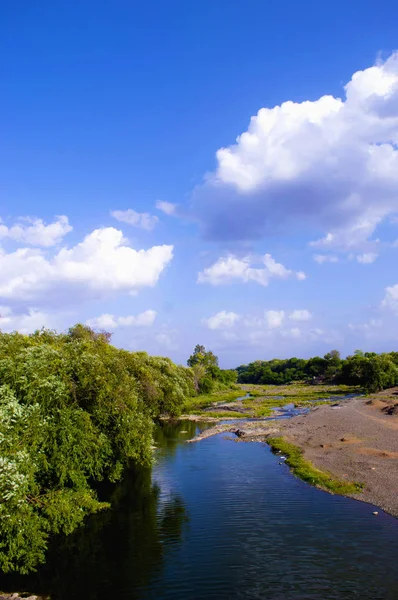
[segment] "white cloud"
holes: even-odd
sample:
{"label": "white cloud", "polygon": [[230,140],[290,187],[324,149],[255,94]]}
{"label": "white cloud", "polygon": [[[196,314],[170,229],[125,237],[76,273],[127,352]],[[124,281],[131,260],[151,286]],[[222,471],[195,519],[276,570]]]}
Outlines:
{"label": "white cloud", "polygon": [[269,311],[265,311],[265,321],[268,327],[272,329],[281,327],[284,321],[285,317],[285,313],[283,310],[279,311],[271,310],[267,310]]}
{"label": "white cloud", "polygon": [[300,329],[296,327],[295,328],[291,328],[286,330],[283,330],[281,333],[284,337],[297,338],[301,337],[302,333]]}
{"label": "white cloud", "polygon": [[310,312],[308,310],[302,309],[304,310],[296,310],[292,311],[289,315],[289,319],[296,321],[307,321],[311,320],[312,316]]}
{"label": "white cloud", "polygon": [[19,219],[17,223],[9,227],[0,222],[0,239],[4,239],[8,238],[20,243],[28,244],[33,246],[50,247],[60,242],[64,236],[72,230],[67,216],[62,215],[55,218],[57,219],[48,225],[41,219],[27,217]]}
{"label": "white cloud", "polygon": [[169,351],[174,351],[178,349],[177,338],[177,330],[166,328],[168,327],[164,327],[155,335],[154,339],[156,344],[161,346],[165,349]]}
{"label": "white cloud", "polygon": [[[302,356],[303,351],[312,355],[323,354],[332,347],[338,347],[344,342],[344,338],[339,331],[328,327],[320,327],[317,322],[313,327],[312,318],[308,319],[309,311],[296,309],[288,311],[284,310],[265,310],[262,314],[240,315],[238,326],[219,330],[213,333],[212,347],[220,349],[220,355],[235,353],[246,347],[246,355],[252,357],[245,362],[250,360],[292,356]],[[302,317],[292,319],[291,316]]]}
{"label": "white cloud", "polygon": [[118,324],[117,323],[117,317],[111,314],[106,313],[97,317],[86,320],[86,325],[94,329],[108,330],[117,328]]}
{"label": "white cloud", "polygon": [[[259,347],[266,350],[268,357],[275,357],[283,348],[283,354],[291,356],[301,352],[304,344],[311,345],[321,343],[328,344],[339,344],[342,340],[341,334],[334,330],[308,326],[308,319],[300,321],[300,327],[296,326],[292,327],[288,325],[289,321],[297,321],[297,319],[290,319],[291,315],[301,312],[305,313],[306,311],[294,311],[287,313],[282,310],[267,310],[260,316],[247,316],[239,320],[239,327],[221,331],[221,340],[225,343],[224,347],[230,348],[229,345],[246,345],[250,347]],[[301,345],[294,345],[299,341]]]}
{"label": "white cloud", "polygon": [[378,257],[378,254],[369,252],[371,253],[366,253],[359,255],[356,256],[356,259],[359,263],[364,264],[370,264],[374,262]]}
{"label": "white cloud", "polygon": [[385,288],[385,296],[382,302],[382,307],[390,310],[398,314],[398,284]]}
{"label": "white cloud", "polygon": [[320,264],[327,262],[333,263],[337,263],[339,260],[337,256],[333,255],[327,255],[317,254],[313,256],[313,259]]}
{"label": "white cloud", "polygon": [[147,213],[139,213],[132,209],[129,209],[124,211],[119,210],[111,211],[111,215],[118,221],[126,223],[135,227],[143,229],[149,231],[153,230],[159,221],[158,217]]}
{"label": "white cloud", "polygon": [[156,208],[161,211],[170,216],[170,215],[174,215],[176,213],[177,205],[177,204],[166,201],[158,200],[156,203]]}
{"label": "white cloud", "polygon": [[371,320],[367,323],[355,324],[350,323],[348,326],[350,330],[357,332],[366,333],[368,333],[376,328],[380,328],[383,324],[381,319],[369,319]]}
{"label": "white cloud", "polygon": [[30,308],[24,313],[14,313],[10,307],[6,306],[0,306],[0,330],[6,333],[14,331],[18,331],[23,334],[31,333],[43,327],[50,328],[55,328],[58,324],[58,316]]}
{"label": "white cloud", "polygon": [[70,248],[65,247],[52,257],[47,257],[41,250],[22,248],[10,253],[0,250],[0,298],[21,302],[47,303],[70,304],[82,299],[106,297],[114,293],[136,293],[142,288],[155,286],[160,275],[173,257],[173,245],[153,246],[147,250],[136,250],[124,244],[122,232],[113,228],[96,229],[86,236],[82,242]]}
{"label": "white cloud", "polygon": [[221,311],[207,319],[203,319],[202,322],[210,329],[227,329],[233,327],[240,318],[238,314],[231,312]]}
{"label": "white cloud", "polygon": [[251,266],[253,261],[251,257],[247,256],[240,259],[233,255],[219,258],[214,264],[198,274],[197,283],[209,283],[214,286],[238,282],[246,283],[250,281],[253,281],[263,286],[267,286],[271,278],[280,278],[285,279],[292,276],[300,280],[307,278],[303,272],[295,272],[286,268],[281,264],[276,262],[270,254],[266,254],[262,257],[261,261],[264,266],[263,268],[256,268]]}
{"label": "white cloud", "polygon": [[303,222],[308,226],[325,232],[325,237],[315,242],[315,246],[343,249],[358,248],[363,252],[362,245],[367,244],[380,222],[398,213],[398,52],[386,61],[354,74],[344,89],[345,98],[324,96],[315,101],[296,102],[288,101],[272,108],[262,108],[251,120],[247,131],[238,137],[234,145],[217,150],[217,170],[208,176],[203,186],[194,191],[194,202],[204,224],[206,236],[219,239],[244,239],[263,236],[266,232],[289,231],[285,226],[300,227]]}
{"label": "white cloud", "polygon": [[156,317],[156,311],[152,310],[147,310],[135,316],[117,317],[111,314],[104,314],[86,321],[86,325],[95,329],[103,329],[103,330],[127,327],[148,327],[153,325]]}

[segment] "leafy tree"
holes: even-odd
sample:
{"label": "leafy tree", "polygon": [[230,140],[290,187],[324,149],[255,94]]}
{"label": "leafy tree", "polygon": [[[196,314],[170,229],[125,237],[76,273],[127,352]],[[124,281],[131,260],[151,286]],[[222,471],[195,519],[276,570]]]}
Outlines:
{"label": "leafy tree", "polygon": [[398,378],[398,368],[390,359],[386,353],[378,356],[373,356],[367,359],[364,368],[364,373],[363,386],[370,392],[377,392],[383,389],[396,385]]}
{"label": "leafy tree", "polygon": [[192,370],[174,364],[167,358],[149,356],[144,352],[132,353],[110,346],[110,336],[105,332],[98,333],[83,325],[77,325],[64,334],[42,329],[29,336],[0,333],[0,568],[4,571],[29,572],[44,560],[49,536],[58,533],[71,534],[87,516],[108,507],[98,500],[94,487],[96,482],[105,481],[113,482],[121,478],[124,469],[128,464],[149,465],[152,459],[152,442],[153,420],[162,414],[178,415],[186,397],[194,394],[194,375]]}
{"label": "leafy tree", "polygon": [[194,383],[197,394],[209,394],[217,388],[224,387],[230,387],[237,381],[237,372],[234,370],[222,370],[218,365],[218,357],[211,351],[207,351],[205,346],[197,344],[195,348],[193,354],[188,358],[187,363],[194,373]]}
{"label": "leafy tree", "polygon": [[214,355],[212,351],[206,351],[205,346],[197,344],[195,348],[193,354],[189,358],[187,362],[188,366],[192,367],[197,364],[201,364],[207,369],[218,366],[218,358]]}

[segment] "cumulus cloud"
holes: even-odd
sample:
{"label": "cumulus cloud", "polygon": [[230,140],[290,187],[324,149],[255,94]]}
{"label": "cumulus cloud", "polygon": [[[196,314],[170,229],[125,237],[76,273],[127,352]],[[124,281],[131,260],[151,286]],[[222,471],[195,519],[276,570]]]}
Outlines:
{"label": "cumulus cloud", "polygon": [[228,329],[234,326],[239,319],[241,319],[239,315],[233,312],[222,311],[206,319],[202,319],[202,323],[210,329]]}
{"label": "cumulus cloud", "polygon": [[287,232],[287,228],[305,224],[308,231],[323,232],[324,237],[315,242],[316,247],[338,248],[344,250],[360,247],[370,239],[379,223],[398,212],[398,53],[394,53],[389,59],[365,70],[356,72],[344,88],[344,98],[324,96],[317,100],[298,103],[288,101],[272,108],[262,108],[251,120],[248,130],[238,137],[235,144],[218,150],[216,171],[207,176],[204,185],[195,191],[193,200],[195,209],[201,219],[208,237],[219,239],[246,239],[263,236],[266,232]]}
{"label": "cumulus cloud", "polygon": [[316,254],[312,257],[318,264],[322,264],[328,262],[333,263],[337,263],[339,260],[338,256],[332,255]]}
{"label": "cumulus cloud", "polygon": [[148,231],[152,231],[155,227],[159,221],[158,217],[147,213],[139,213],[132,209],[129,209],[124,211],[118,210],[111,211],[111,215],[118,221],[126,223],[135,227],[143,229]]}
{"label": "cumulus cloud", "polygon": [[0,330],[7,333],[14,331],[18,331],[23,334],[31,333],[44,327],[49,328],[54,328],[58,326],[58,316],[31,308],[26,311],[21,313],[15,312],[8,306],[0,306]]}
{"label": "cumulus cloud", "polygon": [[272,329],[281,327],[284,321],[285,317],[285,313],[283,310],[279,311],[271,310],[267,310],[269,311],[265,311],[265,321],[268,327]]}
{"label": "cumulus cloud", "polygon": [[177,330],[170,328],[166,326],[163,326],[160,331],[155,334],[154,339],[155,347],[161,346],[163,351],[165,350],[170,351],[174,351],[178,349],[179,345],[177,341],[178,335]]}
{"label": "cumulus cloud", "polygon": [[156,208],[162,212],[170,216],[175,214],[177,209],[177,204],[166,201],[158,200],[156,203]]}
{"label": "cumulus cloud", "polygon": [[264,266],[260,268],[252,267],[253,262],[258,263],[254,259],[249,256],[243,258],[239,258],[233,255],[219,258],[214,264],[198,274],[197,283],[208,283],[215,286],[238,282],[246,283],[250,281],[253,281],[263,286],[267,286],[271,278],[278,278],[285,279],[289,277],[293,277],[303,281],[306,277],[302,271],[296,272],[288,269],[283,265],[275,261],[270,254],[266,254],[261,258],[261,262]]}
{"label": "cumulus cloud", "polygon": [[281,333],[284,337],[297,338],[301,337],[302,333],[302,332],[298,327],[294,327],[283,331]]}
{"label": "cumulus cloud", "polygon": [[[266,349],[267,355],[274,357],[283,347],[283,352],[292,355],[302,349],[302,344],[336,344],[342,341],[340,334],[336,331],[328,328],[313,327],[308,324],[313,315],[306,309],[296,309],[291,311],[279,310],[265,310],[261,315],[248,315],[239,317],[239,327],[220,328],[218,342],[221,347],[239,346],[246,345],[250,347],[260,347]],[[299,341],[301,346],[293,345]]]}
{"label": "cumulus cloud", "polygon": [[153,310],[147,310],[135,316],[130,315],[125,317],[121,316],[118,317],[107,313],[103,314],[98,317],[87,320],[86,325],[95,329],[100,329],[104,330],[128,327],[148,327],[153,325],[157,313]]}
{"label": "cumulus cloud", "polygon": [[289,319],[296,321],[307,321],[311,320],[312,316],[310,312],[305,309],[301,309],[303,310],[296,310],[292,311],[289,315]]}
{"label": "cumulus cloud", "polygon": [[359,263],[364,264],[370,264],[374,262],[378,257],[378,254],[369,252],[371,253],[365,253],[356,256],[356,259]]}
{"label": "cumulus cloud", "polygon": [[62,215],[57,217],[52,223],[46,224],[42,219],[27,217],[18,219],[18,222],[10,226],[5,225],[3,222],[0,222],[0,239],[10,239],[19,243],[28,244],[33,246],[46,247],[50,247],[60,242],[64,236],[72,230],[67,216]]}
{"label": "cumulus cloud", "polygon": [[363,333],[367,334],[371,332],[373,330],[381,327],[383,323],[381,319],[370,319],[369,323],[365,323],[355,324],[349,323],[348,327],[351,331]]}
{"label": "cumulus cloud", "polygon": [[398,284],[385,288],[385,296],[382,302],[382,307],[390,310],[398,314]]}
{"label": "cumulus cloud", "polygon": [[157,282],[161,273],[173,258],[173,246],[167,245],[151,247],[147,250],[136,250],[126,245],[121,231],[113,228],[96,229],[86,236],[83,241],[70,248],[65,247],[49,258],[42,250],[22,248],[10,253],[0,250],[0,298],[18,302],[50,303],[56,300],[57,304],[68,304],[83,299],[105,297],[114,293],[136,293],[144,287],[153,287]]}

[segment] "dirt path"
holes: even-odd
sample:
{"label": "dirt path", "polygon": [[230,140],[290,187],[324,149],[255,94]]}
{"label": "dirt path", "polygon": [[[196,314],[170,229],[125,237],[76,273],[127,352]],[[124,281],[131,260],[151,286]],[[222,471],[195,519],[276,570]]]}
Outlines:
{"label": "dirt path", "polygon": [[282,433],[291,442],[303,448],[305,456],[318,468],[331,472],[340,478],[365,483],[364,492],[354,497],[379,506],[388,512],[398,517],[398,415],[389,415],[384,412],[388,406],[383,400],[383,396],[378,396],[369,404],[365,398],[358,398],[342,403],[339,407],[321,406],[307,415],[295,417],[283,424]]}

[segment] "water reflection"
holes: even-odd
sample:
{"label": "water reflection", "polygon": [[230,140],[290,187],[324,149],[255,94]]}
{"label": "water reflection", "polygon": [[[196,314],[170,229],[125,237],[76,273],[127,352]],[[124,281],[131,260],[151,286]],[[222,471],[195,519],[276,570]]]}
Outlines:
{"label": "water reflection", "polygon": [[198,422],[187,420],[177,420],[173,421],[164,421],[160,423],[155,430],[154,437],[156,452],[155,456],[156,460],[172,457],[183,442],[193,438],[200,433],[215,425],[211,422]]}
{"label": "water reflection", "polygon": [[67,537],[55,539],[50,548],[46,565],[36,575],[27,577],[3,577],[0,581],[0,587],[11,591],[24,590],[50,594],[53,600],[110,600],[117,589],[117,597],[131,600],[142,597],[142,591],[162,569],[165,555],[180,538],[188,519],[187,512],[181,497],[173,493],[163,496],[158,485],[152,483],[150,469],[128,472],[122,483],[117,486],[109,499],[113,509],[101,513],[87,520],[86,525]]}

